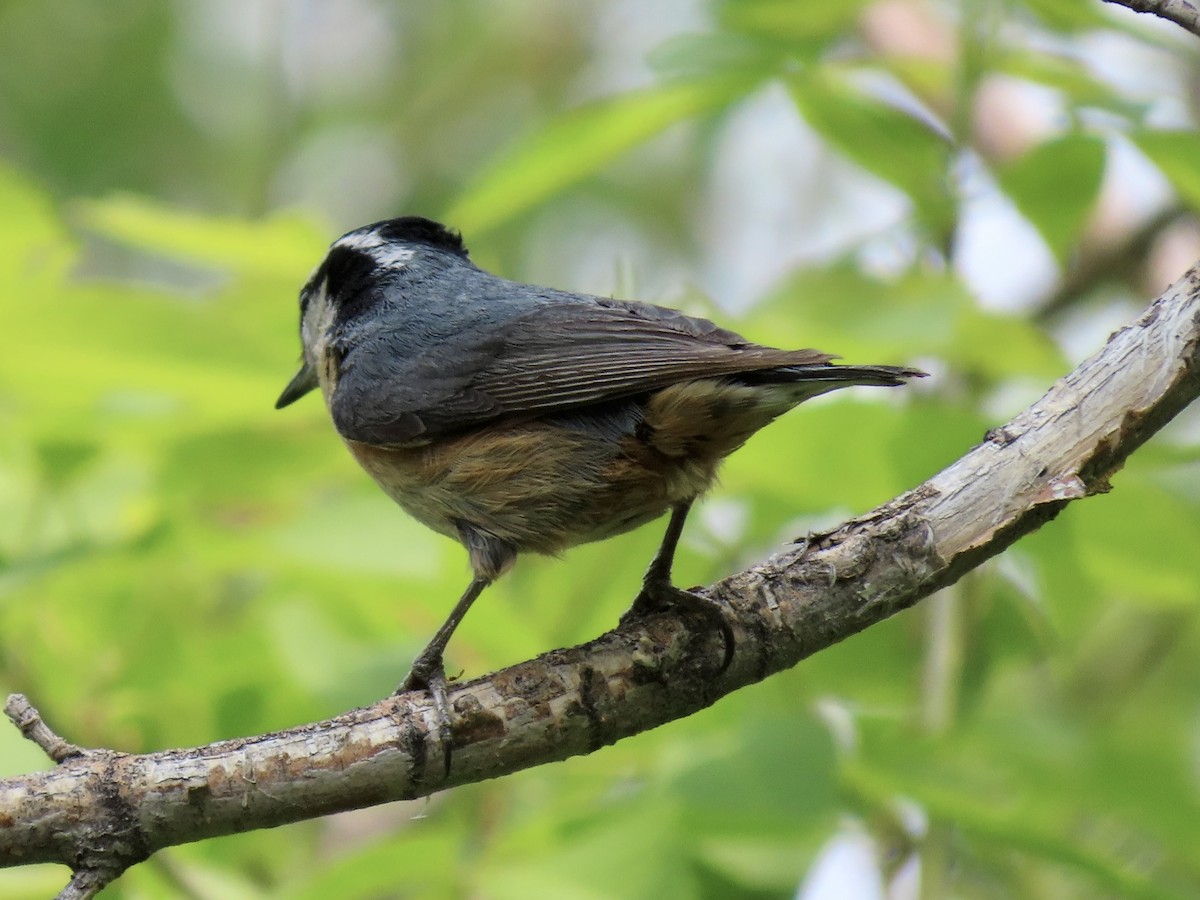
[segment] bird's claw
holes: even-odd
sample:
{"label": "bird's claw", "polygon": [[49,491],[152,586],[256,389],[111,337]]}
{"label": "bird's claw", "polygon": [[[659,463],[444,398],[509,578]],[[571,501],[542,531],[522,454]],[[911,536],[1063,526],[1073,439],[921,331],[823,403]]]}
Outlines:
{"label": "bird's claw", "polygon": [[676,587],[668,582],[647,578],[642,589],[620,621],[624,623],[631,620],[643,618],[666,609],[693,611],[702,616],[722,634],[724,652],[719,674],[725,672],[731,664],[736,644],[733,627],[725,607],[705,595]]}
{"label": "bird's claw", "polygon": [[447,689],[448,681],[441,656],[433,657],[419,656],[414,662],[410,671],[394,694],[399,694],[411,691],[423,690],[428,692],[433,702],[438,738],[443,750],[444,775],[449,776],[451,766],[453,745],[453,735],[451,725],[451,715]]}

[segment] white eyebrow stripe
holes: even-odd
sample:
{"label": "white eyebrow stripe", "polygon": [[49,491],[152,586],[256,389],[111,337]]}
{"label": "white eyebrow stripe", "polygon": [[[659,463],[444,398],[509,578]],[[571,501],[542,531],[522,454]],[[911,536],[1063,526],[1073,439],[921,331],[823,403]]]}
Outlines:
{"label": "white eyebrow stripe", "polygon": [[368,251],[382,245],[383,241],[380,235],[375,231],[352,232],[337,240],[334,246],[344,247],[355,250]]}
{"label": "white eyebrow stripe", "polygon": [[383,239],[377,231],[351,233],[338,240],[334,246],[360,251],[372,257],[381,268],[402,269],[416,253],[411,246],[389,242]]}

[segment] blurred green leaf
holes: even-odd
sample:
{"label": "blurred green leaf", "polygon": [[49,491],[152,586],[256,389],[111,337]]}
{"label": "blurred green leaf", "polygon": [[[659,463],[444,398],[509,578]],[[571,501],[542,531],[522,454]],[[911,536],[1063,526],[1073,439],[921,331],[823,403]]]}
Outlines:
{"label": "blurred green leaf", "polygon": [[1071,369],[1059,348],[1049,336],[1025,317],[997,312],[986,312],[973,307],[963,309],[957,320],[954,338],[937,352],[942,358],[968,372],[977,373],[991,379],[1014,378],[1030,379],[1048,385]]}
{"label": "blurred green leaf", "polygon": [[43,900],[47,897],[56,895],[70,881],[71,871],[66,866],[39,864],[14,868],[8,868],[0,872],[0,893],[9,900]]}
{"label": "blurred green leaf", "polygon": [[[911,410],[887,403],[880,395],[885,389],[875,389],[875,403],[864,388],[859,403],[844,396],[805,404],[766,432],[752,439],[751,445],[728,462],[722,483],[731,490],[753,491],[761,504],[776,499],[772,507],[763,507],[758,517],[772,524],[772,531],[798,513],[830,509],[863,512],[908,486],[898,480],[892,461],[906,457],[910,451],[895,440]],[[961,455],[962,443],[947,436],[960,434],[961,418],[947,415],[942,421],[934,413],[921,420],[935,429],[932,436],[946,441],[923,440],[915,452],[932,451],[947,462]]]}
{"label": "blurred green leaf", "polygon": [[0,163],[0,208],[5,212],[0,218],[0,270],[6,283],[5,292],[15,289],[17,284],[44,285],[48,279],[53,282],[62,276],[75,256],[75,248],[56,216],[48,197],[24,176],[7,165]]}
{"label": "blurred green leaf", "polygon": [[[1189,857],[1189,843],[1172,847],[1157,841],[1154,813],[1139,821],[1127,818],[1119,824],[1100,810],[1112,810],[1109,785],[1142,782],[1140,790],[1175,808],[1171,816],[1198,815],[1194,798],[1169,799],[1170,790],[1178,790],[1178,765],[1160,771],[1146,765],[1145,760],[1111,758],[1108,750],[1078,758],[1084,747],[1098,748],[1109,742],[1066,721],[1042,686],[1042,701],[1013,721],[993,700],[993,711],[949,739],[920,738],[904,725],[880,720],[861,720],[862,755],[845,767],[844,776],[853,787],[884,806],[895,796],[916,799],[933,819],[951,823],[969,840],[1008,846],[1011,851],[1074,869],[1088,881],[1121,896],[1159,898],[1187,896],[1200,882],[1200,872]],[[1123,766],[1132,766],[1139,773],[1128,780],[1118,774]],[[1022,682],[1009,690],[1036,690],[1038,686]],[[1187,839],[1194,842],[1199,832],[1192,826]]]}
{"label": "blurred green leaf", "polygon": [[444,567],[443,558],[453,545],[402,513],[386,498],[372,490],[369,497],[360,496],[332,498],[320,504],[313,515],[286,524],[278,530],[275,539],[279,549],[303,566],[326,566],[358,572],[382,572],[426,576],[435,574]]}
{"label": "blurred green leaf", "polygon": [[925,355],[994,379],[1016,376],[1057,379],[1068,367],[1053,341],[1033,323],[1020,316],[982,310],[955,274],[916,267],[889,279],[875,278],[844,262],[829,268],[806,268],[783,284],[769,301],[749,316],[744,330],[750,338],[756,334],[771,335],[769,341],[780,345],[811,346],[839,354],[848,363],[903,363]]}
{"label": "blurred green leaf", "polygon": [[1061,265],[1065,265],[1094,206],[1102,181],[1106,155],[1103,140],[1090,136],[1073,134],[1039,144],[1018,159],[1003,166],[997,172],[999,183],[1021,212],[1037,229]]}
{"label": "blurred green leaf", "polygon": [[923,225],[935,236],[948,232],[954,215],[954,203],[947,175],[953,150],[949,140],[927,123],[882,101],[864,94],[834,73],[821,68],[811,68],[788,78],[788,85],[801,113],[809,124],[844,155],[867,171],[897,187],[910,198]]}
{"label": "blurred green leaf", "polygon": [[470,234],[479,234],[497,226],[544,201],[554,193],[597,173],[622,153],[680,121],[717,110],[735,97],[739,89],[723,81],[675,82],[590,103],[556,118],[541,130],[501,154],[447,211],[444,218]]}
{"label": "blurred green leaf", "polygon": [[[1200,506],[1194,502],[1182,502],[1178,495],[1146,481],[1135,470],[1123,472],[1115,478],[1118,489],[1089,501],[1087,515],[1079,514],[1076,525],[1082,564],[1104,584],[1108,595],[1139,603],[1195,605],[1200,595],[1200,567],[1194,565],[1193,549],[1200,545]],[[1156,529],[1136,527],[1138,521],[1154,521]]]}
{"label": "blurred green leaf", "polygon": [[1056,30],[1068,32],[1089,31],[1111,25],[1112,19],[1105,15],[1102,7],[1084,0],[1022,0],[1022,5],[1035,14],[1041,22]]}
{"label": "blurred green leaf", "polygon": [[758,42],[741,35],[725,33],[689,33],[672,37],[652,50],[646,61],[665,78],[682,78],[701,79],[728,76],[744,79],[770,74],[778,64],[777,56],[766,49]]}
{"label": "blurred green leaf", "polygon": [[216,267],[246,274],[294,281],[298,290],[303,278],[319,261],[328,243],[309,220],[297,214],[278,214],[268,219],[254,222],[231,218],[219,219],[164,206],[134,196],[116,195],[106,199],[80,202],[78,208],[81,219],[92,230],[142,250],[170,257],[185,262]]}
{"label": "blurred green leaf", "polygon": [[523,858],[494,859],[478,873],[478,881],[493,898],[526,898],[539,895],[572,900],[596,900],[616,896],[654,900],[666,896],[685,898],[700,896],[699,887],[678,843],[678,819],[668,803],[640,803],[635,815],[605,816],[598,823],[585,825],[549,853],[537,852],[522,854]]}
{"label": "blurred green leaf", "polygon": [[1200,134],[1194,131],[1157,131],[1141,130],[1131,135],[1135,143],[1162,172],[1170,182],[1182,201],[1194,210],[1200,210],[1200,171],[1195,164],[1200,155]]}
{"label": "blurred green leaf", "polygon": [[131,896],[168,897],[185,892],[193,897],[220,897],[224,900],[262,900],[261,886],[249,871],[243,871],[215,860],[201,860],[187,857],[172,848],[166,851],[163,858],[148,866],[135,867],[128,881],[122,881],[121,889],[128,891]]}
{"label": "blurred green leaf", "polygon": [[827,40],[837,36],[843,36],[857,24],[864,8],[870,4],[865,0],[849,0],[843,3],[819,4],[800,4],[786,0],[721,0],[716,9],[718,22],[727,30],[751,36],[758,40],[793,47],[817,40]]}
{"label": "blurred green leaf", "polygon": [[1014,51],[997,60],[997,69],[1001,72],[1062,93],[1073,106],[1101,108],[1134,120],[1146,110],[1146,104],[1122,95],[1093,75],[1082,60],[1041,52]]}
{"label": "blurred green leaf", "polygon": [[838,355],[848,363],[901,363],[916,356],[938,354],[953,340],[955,315],[970,303],[969,295],[959,281],[940,273],[914,269],[897,278],[885,279],[871,276],[847,261],[824,267],[805,267],[786,279],[761,306],[751,311],[739,328],[752,339],[757,334],[764,341],[784,346],[812,346]]}
{"label": "blurred green leaf", "polygon": [[829,828],[835,820],[834,748],[828,732],[808,716],[794,716],[785,720],[752,722],[739,736],[744,752],[753,756],[758,763],[752,771],[738,769],[727,756],[697,761],[676,776],[673,785],[686,812],[687,827],[698,834],[715,835],[755,834],[764,830],[775,833],[801,832],[817,823]]}
{"label": "blurred green leaf", "polygon": [[99,456],[99,447],[93,442],[74,440],[52,440],[40,442],[36,447],[37,456],[47,483],[53,486],[60,486],[69,482],[85,467]]}
{"label": "blurred green leaf", "polygon": [[405,873],[404,892],[407,897],[443,897],[456,895],[459,878],[456,871],[461,851],[458,829],[432,824],[424,820],[416,819],[405,823],[397,835],[356,850],[322,867],[316,872],[306,869],[287,881],[275,895],[283,900],[324,900],[335,897],[339,900],[372,900],[391,895],[396,884],[398,871]]}

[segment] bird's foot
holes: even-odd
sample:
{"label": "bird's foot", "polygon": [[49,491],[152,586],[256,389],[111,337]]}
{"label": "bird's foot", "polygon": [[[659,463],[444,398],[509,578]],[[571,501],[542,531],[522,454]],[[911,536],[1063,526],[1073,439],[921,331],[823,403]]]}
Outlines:
{"label": "bird's foot", "polygon": [[433,702],[438,738],[443,749],[444,774],[448,776],[450,772],[453,744],[453,738],[447,688],[448,682],[441,654],[428,654],[422,653],[414,662],[410,671],[394,694],[401,694],[409,691],[424,690],[428,692]]}
{"label": "bird's foot", "polygon": [[672,609],[693,612],[701,616],[713,627],[720,631],[724,646],[724,653],[719,673],[725,673],[732,661],[736,644],[733,628],[729,614],[723,605],[702,594],[676,587],[668,581],[649,577],[644,580],[642,589],[627,612],[621,618],[621,622],[644,618],[652,614]]}

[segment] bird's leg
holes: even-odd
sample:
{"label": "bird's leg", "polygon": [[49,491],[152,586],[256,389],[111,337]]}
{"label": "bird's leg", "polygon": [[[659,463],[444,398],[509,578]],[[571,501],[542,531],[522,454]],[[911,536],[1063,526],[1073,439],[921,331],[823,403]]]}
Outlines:
{"label": "bird's leg", "polygon": [[685,523],[693,501],[689,499],[673,506],[668,524],[661,543],[643,578],[643,589],[635,600],[631,611],[635,613],[654,611],[669,603],[670,597],[662,596],[665,588],[671,588],[671,576],[674,558]]}
{"label": "bird's leg", "polygon": [[408,674],[395,693],[399,694],[410,690],[425,689],[431,694],[438,722],[438,733],[444,752],[445,772],[449,774],[452,745],[452,739],[446,677],[444,667],[443,655],[449,640],[475,600],[490,583],[490,579],[475,577],[438,631],[414,661]]}
{"label": "bird's leg", "polygon": [[687,516],[693,501],[688,499],[673,506],[664,537],[644,576],[642,589],[621,621],[643,617],[666,608],[675,607],[697,612],[721,632],[724,644],[724,654],[721,671],[727,669],[732,660],[735,646],[734,632],[727,613],[722,606],[706,596],[674,586],[671,582],[671,574],[674,558]]}

